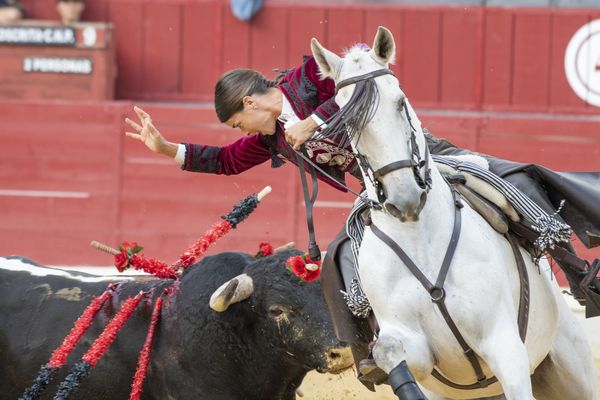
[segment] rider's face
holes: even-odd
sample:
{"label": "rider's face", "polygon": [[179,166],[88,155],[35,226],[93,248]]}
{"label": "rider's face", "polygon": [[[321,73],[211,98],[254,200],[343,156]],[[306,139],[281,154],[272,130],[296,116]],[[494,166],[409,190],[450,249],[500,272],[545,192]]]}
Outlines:
{"label": "rider's face", "polygon": [[267,111],[264,107],[249,96],[244,99],[244,108],[240,111],[234,114],[229,120],[225,121],[225,124],[234,128],[238,128],[246,135],[262,134],[263,135],[274,135],[276,128],[276,121],[271,112]]}

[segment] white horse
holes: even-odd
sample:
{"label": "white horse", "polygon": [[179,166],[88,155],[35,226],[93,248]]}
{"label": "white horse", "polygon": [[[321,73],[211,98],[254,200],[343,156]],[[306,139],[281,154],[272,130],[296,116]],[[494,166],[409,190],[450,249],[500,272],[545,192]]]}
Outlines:
{"label": "white horse", "polygon": [[[441,399],[465,399],[504,395],[508,400],[541,399],[598,399],[597,378],[591,350],[580,327],[564,301],[548,264],[543,259],[538,269],[522,248],[530,283],[530,309],[525,343],[521,340],[517,323],[520,284],[515,258],[509,242],[467,205],[462,209],[462,228],[443,288],[446,294],[444,303],[466,345],[472,350],[486,378],[497,377],[497,382],[471,389],[451,387],[434,376],[433,371],[458,385],[471,385],[478,381],[475,370],[432,297],[441,298],[443,291],[430,288],[431,295],[394,251],[375,234],[373,225],[399,245],[430,283],[436,281],[454,230],[455,206],[451,189],[435,166],[428,152],[420,122],[393,74],[387,68],[395,54],[395,42],[389,30],[379,27],[371,50],[357,45],[341,57],[324,48],[315,38],[310,43],[323,77],[333,78],[338,87],[336,101],[342,112],[356,100],[352,95],[361,82],[373,81],[378,95],[361,126],[349,131],[354,152],[363,158],[362,167],[368,198],[382,201],[383,209],[371,209],[372,225],[365,228],[359,259],[359,276],[380,327],[380,333],[373,352],[376,363],[390,375],[390,384],[401,399],[422,399],[418,386],[410,382],[412,374],[418,383]],[[352,129],[352,120],[361,110],[355,109],[343,118]],[[431,169],[429,193],[425,174],[426,160]],[[415,161],[397,162],[406,159]]]}

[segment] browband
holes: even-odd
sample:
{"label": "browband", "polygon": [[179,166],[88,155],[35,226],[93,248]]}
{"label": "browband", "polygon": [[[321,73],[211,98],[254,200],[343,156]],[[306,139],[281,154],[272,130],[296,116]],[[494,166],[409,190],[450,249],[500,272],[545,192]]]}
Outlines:
{"label": "browband", "polygon": [[349,85],[354,84],[361,81],[374,78],[383,75],[388,74],[395,75],[392,71],[386,68],[376,70],[365,74],[354,77],[349,78],[341,81],[336,85],[336,93],[342,88]]}

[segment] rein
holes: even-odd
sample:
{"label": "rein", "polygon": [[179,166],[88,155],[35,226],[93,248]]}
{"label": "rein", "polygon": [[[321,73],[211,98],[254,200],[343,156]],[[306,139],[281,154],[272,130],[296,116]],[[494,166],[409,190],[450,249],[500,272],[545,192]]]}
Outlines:
{"label": "rein", "polygon": [[[424,158],[421,157],[415,134],[417,131],[413,124],[407,107],[403,106],[406,118],[411,130],[410,135],[411,159],[395,161],[375,170],[371,166],[366,157],[356,151],[356,157],[360,167],[375,189],[379,201],[373,200],[354,191],[327,173],[301,152],[296,151],[297,165],[300,173],[304,198],[309,239],[308,251],[312,260],[321,260],[320,251],[315,238],[313,218],[313,208],[318,191],[318,183],[315,170],[319,172],[356,196],[360,198],[371,208],[381,210],[383,204],[387,198],[381,178],[391,172],[405,168],[412,168],[416,183],[427,192],[431,189],[431,171],[429,165],[429,149],[426,144]],[[392,71],[386,68],[382,68],[365,74],[343,80],[336,84],[336,94],[341,88],[370,80],[383,75],[395,75]],[[334,133],[338,131],[340,124],[348,125],[343,115],[334,115],[325,122],[337,128],[331,129]],[[310,195],[303,161],[308,164],[312,180],[313,193]],[[361,109],[368,119],[372,109]],[[328,135],[322,131],[319,137],[324,138]],[[423,177],[420,172],[423,167],[426,170]],[[425,202],[426,196],[421,203],[421,209]],[[351,99],[356,99],[356,90]]]}
{"label": "rein", "polygon": [[304,197],[308,232],[309,234],[309,241],[308,250],[309,256],[313,261],[317,261],[321,260],[321,252],[316,242],[313,219],[313,208],[318,192],[318,180],[317,180],[315,168],[311,166],[310,171],[312,182],[312,196],[309,195],[309,192],[305,169],[303,165],[303,155],[297,151],[296,153],[297,160],[300,174]]}
{"label": "rein", "polygon": [[[382,207],[380,203],[358,193],[326,172],[301,152],[296,151],[296,157],[302,185],[306,213],[307,227],[309,235],[309,241],[308,250],[309,256],[312,260],[317,261],[321,259],[321,254],[315,236],[313,218],[313,208],[318,192],[318,179],[316,174],[316,170],[323,175],[359,198],[372,209],[380,210]],[[303,166],[303,161],[308,164],[312,182],[312,188],[313,192],[312,197],[309,193],[308,185],[306,177],[306,172]]]}

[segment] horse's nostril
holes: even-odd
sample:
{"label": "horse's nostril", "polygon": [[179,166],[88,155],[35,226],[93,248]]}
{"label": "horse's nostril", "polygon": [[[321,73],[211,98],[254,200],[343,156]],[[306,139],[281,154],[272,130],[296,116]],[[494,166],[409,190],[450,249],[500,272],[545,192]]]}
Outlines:
{"label": "horse's nostril", "polygon": [[386,203],[385,206],[385,207],[389,213],[396,216],[396,215],[400,215],[400,211],[397,207],[390,203]]}
{"label": "horse's nostril", "polygon": [[341,354],[337,353],[339,352],[334,351],[330,351],[329,353],[329,357],[333,360],[334,360],[341,357]]}

